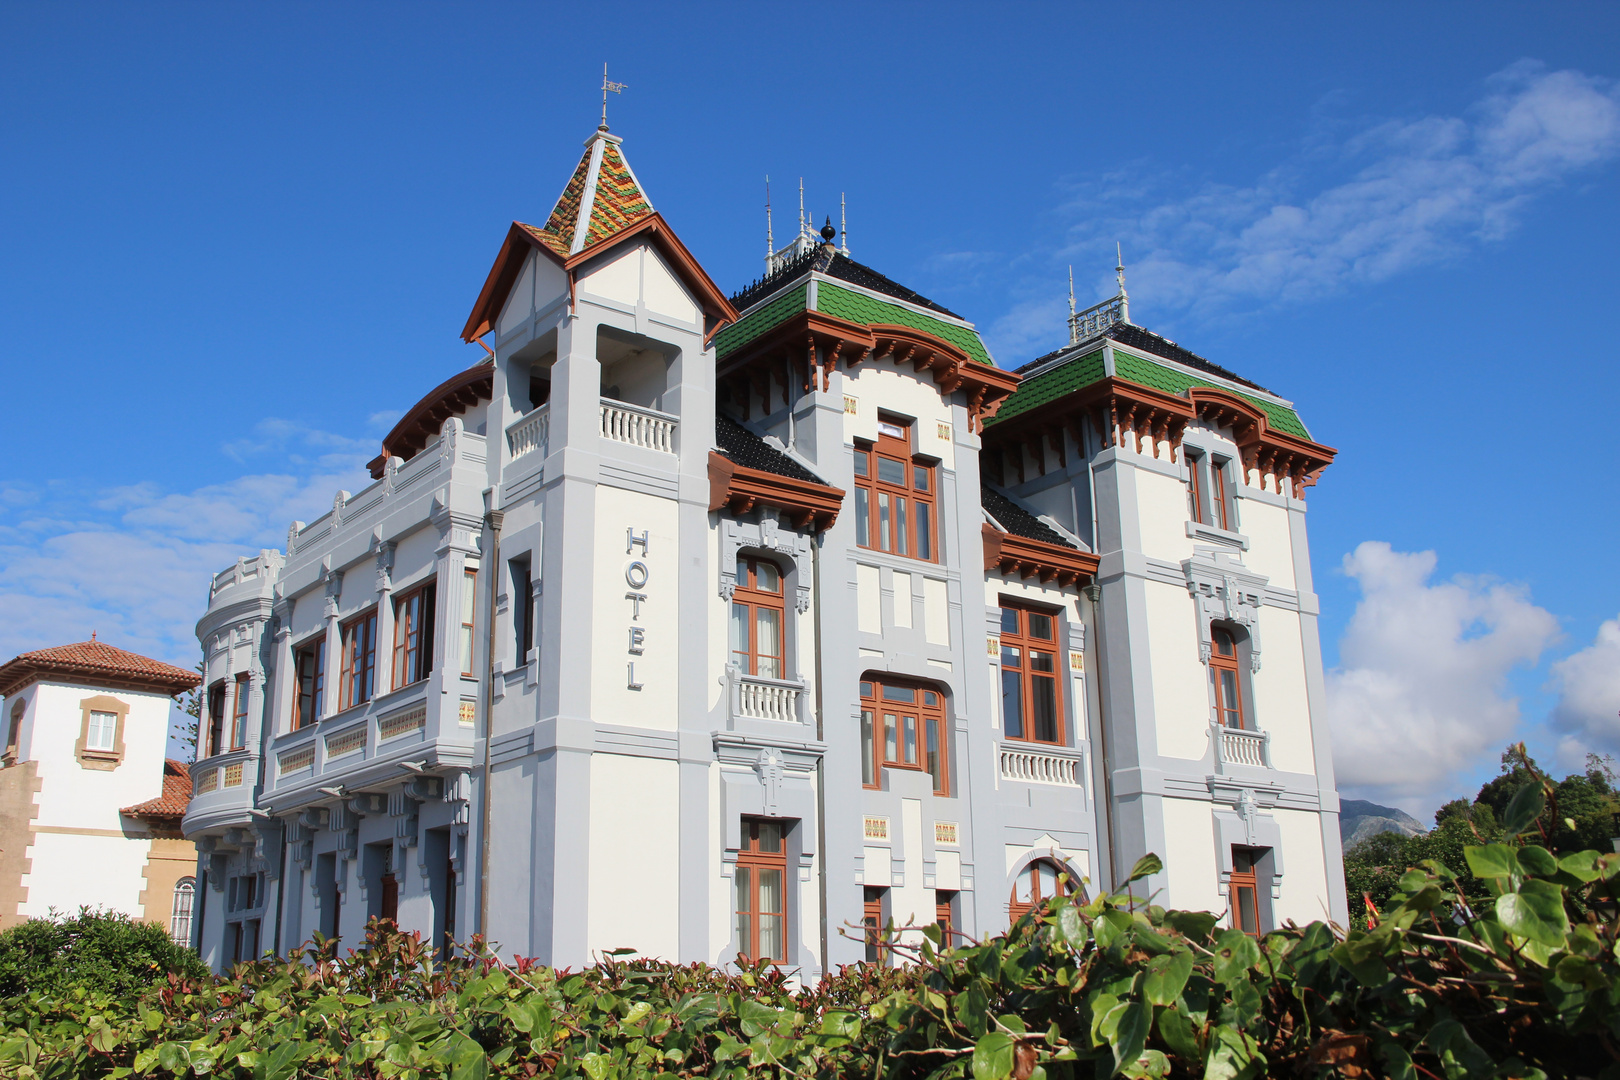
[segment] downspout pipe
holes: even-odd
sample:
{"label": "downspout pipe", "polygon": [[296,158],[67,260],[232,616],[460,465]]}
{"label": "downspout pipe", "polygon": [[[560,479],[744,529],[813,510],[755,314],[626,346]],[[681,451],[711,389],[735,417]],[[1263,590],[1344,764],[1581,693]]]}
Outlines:
{"label": "downspout pipe", "polygon": [[488,936],[490,835],[492,817],[491,762],[493,684],[495,676],[495,648],[497,611],[496,598],[500,551],[500,534],[505,512],[495,509],[486,511],[484,522],[491,538],[489,551],[486,594],[488,615],[482,701],[483,761],[480,838],[479,897],[477,933]]}

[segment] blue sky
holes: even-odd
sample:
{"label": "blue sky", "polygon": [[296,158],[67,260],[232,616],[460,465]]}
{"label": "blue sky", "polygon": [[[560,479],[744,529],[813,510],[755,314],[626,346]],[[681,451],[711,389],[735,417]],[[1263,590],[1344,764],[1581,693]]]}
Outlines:
{"label": "blue sky", "polygon": [[1615,244],[1620,234],[1620,9],[1612,5],[1356,5],[1334,13],[1292,5],[714,5],[5,5],[0,23],[0,340],[13,451],[0,460],[0,653],[99,636],[189,666],[209,570],[283,541],[289,520],[319,515],[339,486],[356,490],[379,437],[422,392],[480,355],[456,337],[510,220],[544,218],[595,123],[602,62],[628,87],[609,116],[653,202],[725,289],[746,285],[762,269],[762,177],[773,176],[782,237],[801,174],[817,221],[847,192],[852,254],[975,320],[1004,367],[1062,344],[1066,268],[1072,263],[1083,304],[1109,293],[1116,239],[1126,252],[1135,320],[1295,400],[1316,437],[1341,453],[1311,497],[1312,539],[1343,789],[1421,812],[1479,784],[1510,737],[1565,765],[1620,747],[1620,590],[1609,417],[1618,394]]}

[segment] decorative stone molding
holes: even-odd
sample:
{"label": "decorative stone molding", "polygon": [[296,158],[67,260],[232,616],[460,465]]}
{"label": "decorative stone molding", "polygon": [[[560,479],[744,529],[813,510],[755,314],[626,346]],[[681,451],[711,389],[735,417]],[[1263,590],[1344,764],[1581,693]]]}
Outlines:
{"label": "decorative stone molding", "polygon": [[1270,850],[1271,863],[1271,899],[1280,899],[1284,868],[1281,833],[1274,817],[1266,812],[1276,807],[1284,788],[1282,784],[1254,781],[1210,774],[1206,779],[1213,800],[1217,850],[1218,887],[1225,896],[1233,869],[1231,850],[1235,846]]}
{"label": "decorative stone molding", "polygon": [[1199,552],[1181,563],[1189,592],[1197,605],[1200,661],[1207,664],[1212,654],[1211,621],[1224,621],[1243,626],[1249,635],[1250,671],[1259,672],[1261,663],[1261,644],[1259,626],[1259,609],[1263,604],[1267,577],[1253,573],[1230,552]]}
{"label": "decorative stone molding", "polygon": [[376,588],[379,593],[384,593],[392,589],[392,573],[394,568],[397,545],[394,541],[385,541],[377,544],[375,555],[376,567]]}
{"label": "decorative stone molding", "polygon": [[344,572],[327,569],[323,573],[325,580],[324,597],[325,601],[323,615],[324,619],[333,619],[338,617],[343,582]]}
{"label": "decorative stone molding", "polygon": [[731,600],[737,585],[735,571],[738,554],[744,550],[788,556],[795,563],[795,608],[801,615],[809,610],[811,599],[811,539],[803,533],[785,531],[774,517],[756,523],[726,518],[722,522],[719,594],[727,603]]}
{"label": "decorative stone molding", "polygon": [[754,763],[754,769],[758,776],[763,790],[763,804],[767,814],[774,815],[777,811],[779,791],[783,775],[784,759],[780,751],[774,747],[766,747],[759,754]]}
{"label": "decorative stone molding", "polygon": [[[130,706],[120,699],[106,695],[97,695],[80,701],[82,717],[80,733],[74,749],[75,757],[83,768],[99,771],[113,771],[120,765],[125,755],[125,728]],[[109,750],[92,750],[87,747],[92,712],[111,714],[115,717],[113,747]]]}

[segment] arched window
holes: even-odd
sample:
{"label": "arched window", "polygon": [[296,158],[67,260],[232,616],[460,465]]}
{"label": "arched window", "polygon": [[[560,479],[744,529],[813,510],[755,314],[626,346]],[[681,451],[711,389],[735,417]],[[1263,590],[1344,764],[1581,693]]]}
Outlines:
{"label": "arched window", "polygon": [[1074,883],[1069,879],[1067,870],[1052,860],[1037,859],[1021,870],[1014,883],[1008,904],[1010,921],[1015,921],[1033,908],[1054,897],[1071,895],[1074,891]]}
{"label": "arched window", "polygon": [[743,556],[737,559],[736,586],[733,596],[730,630],[731,661],[746,675],[777,679],[785,678],[783,642],[784,605],[783,577],[780,568],[770,561]]}
{"label": "arched window", "polygon": [[195,879],[191,877],[184,877],[177,882],[174,890],[171,911],[171,936],[178,945],[188,948],[191,944],[191,938],[195,892]]}
{"label": "arched window", "polygon": [[1218,626],[1212,630],[1212,644],[1209,668],[1217,719],[1224,726],[1236,729],[1250,728],[1242,688],[1237,643],[1230,631]]}

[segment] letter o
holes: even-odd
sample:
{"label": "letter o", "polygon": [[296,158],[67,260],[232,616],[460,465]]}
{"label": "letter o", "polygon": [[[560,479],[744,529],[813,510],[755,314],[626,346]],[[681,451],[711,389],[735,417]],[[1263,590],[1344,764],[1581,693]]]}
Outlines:
{"label": "letter o", "polygon": [[643,588],[647,584],[649,573],[646,564],[638,560],[630,563],[626,571],[626,578],[630,587],[637,589]]}

